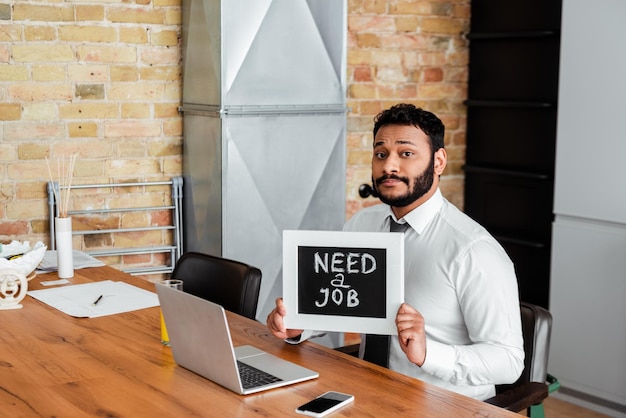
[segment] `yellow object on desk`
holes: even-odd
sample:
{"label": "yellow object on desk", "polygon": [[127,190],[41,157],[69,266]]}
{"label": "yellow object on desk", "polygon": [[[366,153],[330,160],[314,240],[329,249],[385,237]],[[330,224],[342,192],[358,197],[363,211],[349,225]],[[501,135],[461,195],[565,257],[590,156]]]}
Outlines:
{"label": "yellow object on desk", "polygon": [[164,319],[162,311],[160,314],[161,328],[161,343],[166,346],[170,346],[169,339],[169,338]]}
{"label": "yellow object on desk", "polygon": [[[170,346],[169,336],[167,331],[165,321],[161,310],[160,316],[161,328],[161,343],[165,346]],[[182,291],[183,289],[183,281],[175,279],[169,279],[167,280],[161,280],[160,284]]]}

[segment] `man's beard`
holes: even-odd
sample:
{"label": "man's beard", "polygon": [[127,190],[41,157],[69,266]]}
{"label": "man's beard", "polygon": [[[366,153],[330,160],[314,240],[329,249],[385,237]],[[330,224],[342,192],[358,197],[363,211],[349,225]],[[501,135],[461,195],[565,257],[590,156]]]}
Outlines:
{"label": "man's beard", "polygon": [[387,179],[396,179],[401,181],[410,186],[410,182],[408,177],[401,177],[394,175],[384,175],[372,181],[379,198],[383,202],[393,207],[404,207],[411,204],[426,194],[432,187],[434,180],[434,158],[431,156],[431,162],[421,175],[414,178],[414,185],[412,190],[410,190],[404,195],[396,197],[387,197],[381,194],[378,185],[383,181]]}

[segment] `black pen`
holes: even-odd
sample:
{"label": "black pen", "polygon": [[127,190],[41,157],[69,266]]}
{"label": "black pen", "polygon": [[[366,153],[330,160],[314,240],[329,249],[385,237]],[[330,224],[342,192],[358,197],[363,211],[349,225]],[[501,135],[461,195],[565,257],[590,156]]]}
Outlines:
{"label": "black pen", "polygon": [[103,295],[100,295],[93,303],[94,306],[98,304],[101,299],[102,299]]}

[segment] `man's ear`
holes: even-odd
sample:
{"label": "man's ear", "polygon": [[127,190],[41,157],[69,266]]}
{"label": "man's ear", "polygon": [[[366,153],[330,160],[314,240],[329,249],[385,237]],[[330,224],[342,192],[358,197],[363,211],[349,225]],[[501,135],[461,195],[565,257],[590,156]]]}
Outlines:
{"label": "man's ear", "polygon": [[440,148],[435,152],[434,157],[434,171],[436,175],[440,176],[443,172],[446,166],[447,162],[447,154],[444,148]]}

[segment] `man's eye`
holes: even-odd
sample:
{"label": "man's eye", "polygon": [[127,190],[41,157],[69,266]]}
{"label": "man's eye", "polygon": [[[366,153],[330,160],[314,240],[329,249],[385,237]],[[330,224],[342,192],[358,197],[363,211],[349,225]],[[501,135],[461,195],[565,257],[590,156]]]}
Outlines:
{"label": "man's eye", "polygon": [[379,159],[384,159],[386,155],[385,153],[381,152],[378,152],[374,153],[374,156]]}
{"label": "man's eye", "polygon": [[404,151],[403,153],[402,151],[402,156],[406,157],[410,157],[410,156],[414,155],[414,153],[410,151]]}

